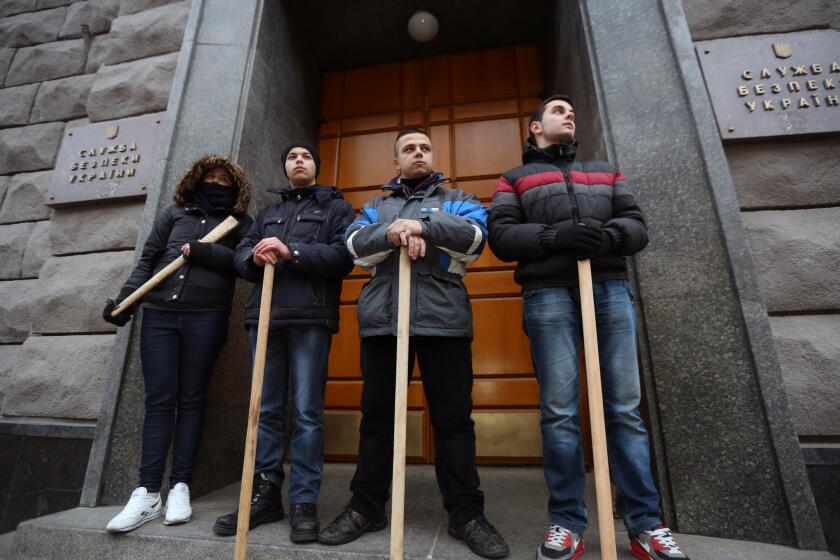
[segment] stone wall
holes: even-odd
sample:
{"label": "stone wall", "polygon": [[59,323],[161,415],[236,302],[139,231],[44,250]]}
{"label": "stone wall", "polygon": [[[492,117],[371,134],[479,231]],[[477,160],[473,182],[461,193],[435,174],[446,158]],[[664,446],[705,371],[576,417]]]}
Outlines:
{"label": "stone wall", "polygon": [[[144,208],[144,199],[53,209],[44,204],[62,137],[73,128],[87,123],[165,111],[190,8],[191,0],[8,0],[0,3],[0,424],[12,425],[20,441],[25,440],[26,426],[43,426],[45,422],[79,427],[60,437],[91,437],[102,403],[105,381],[111,362],[116,328],[100,319],[101,308],[107,298],[115,296],[130,267]],[[0,491],[0,506],[13,502],[15,488]],[[4,527],[14,527],[15,519],[3,519]],[[77,493],[83,480],[74,481]],[[19,465],[19,473],[27,472],[25,465]]]}
{"label": "stone wall", "polygon": [[[102,390],[115,328],[98,317],[104,299],[114,296],[130,265],[145,201],[108,203],[54,210],[43,204],[62,137],[72,126],[165,110],[190,2],[122,0],[44,1],[5,1],[0,6],[0,134],[0,317],[0,363],[5,368],[0,374],[0,418],[58,418],[95,421],[101,404]],[[92,367],[96,375],[77,375]],[[37,390],[54,384],[62,390]],[[35,390],[40,398],[29,399]]]}
{"label": "stone wall", "polygon": [[[836,338],[840,321],[840,283],[836,271],[840,256],[840,183],[836,180],[840,169],[840,134],[823,134],[813,138],[789,137],[745,143],[727,143],[725,148],[745,225],[748,230],[763,296],[768,310],[795,422],[801,439],[830,437],[840,441],[840,410],[824,403],[840,403],[840,363],[837,359],[837,347],[824,342]],[[776,0],[769,2],[683,0],[686,15],[694,41],[735,36],[791,32],[823,28],[840,29],[840,3],[830,0],[809,0],[793,3]]]}
{"label": "stone wall", "polygon": [[[840,407],[840,337],[840,281],[837,270],[840,259],[840,184],[837,180],[840,169],[840,133],[801,137],[795,136],[728,144],[724,146],[752,252],[784,380],[791,412],[803,449],[815,497],[830,550],[840,552],[840,529],[835,522],[840,513],[836,498],[840,489]],[[805,0],[793,3],[784,1],[682,0],[694,41],[748,35],[795,32],[816,29],[840,29],[840,3],[832,0]]]}

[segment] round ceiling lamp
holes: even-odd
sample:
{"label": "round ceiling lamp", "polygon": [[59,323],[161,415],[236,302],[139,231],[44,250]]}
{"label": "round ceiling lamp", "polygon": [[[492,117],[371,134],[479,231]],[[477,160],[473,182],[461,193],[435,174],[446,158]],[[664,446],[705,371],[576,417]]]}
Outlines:
{"label": "round ceiling lamp", "polygon": [[408,22],[407,29],[411,38],[417,42],[422,43],[428,42],[435,38],[439,29],[439,25],[436,16],[427,11],[419,10],[412,15]]}

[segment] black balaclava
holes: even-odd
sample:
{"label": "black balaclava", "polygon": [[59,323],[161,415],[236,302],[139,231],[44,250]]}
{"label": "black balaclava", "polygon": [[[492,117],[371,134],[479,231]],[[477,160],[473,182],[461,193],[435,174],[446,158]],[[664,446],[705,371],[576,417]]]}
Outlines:
{"label": "black balaclava", "polygon": [[237,202],[238,194],[236,187],[234,186],[227,187],[213,182],[201,181],[196,186],[191,195],[191,201],[203,210],[208,211],[212,209],[222,209],[229,210],[233,208]]}
{"label": "black balaclava", "polygon": [[284,173],[286,173],[285,166],[286,159],[290,151],[294,148],[298,147],[306,149],[312,156],[316,166],[316,179],[320,172],[321,160],[320,155],[314,147],[307,142],[303,141],[294,141],[287,146],[284,150],[281,157]]}

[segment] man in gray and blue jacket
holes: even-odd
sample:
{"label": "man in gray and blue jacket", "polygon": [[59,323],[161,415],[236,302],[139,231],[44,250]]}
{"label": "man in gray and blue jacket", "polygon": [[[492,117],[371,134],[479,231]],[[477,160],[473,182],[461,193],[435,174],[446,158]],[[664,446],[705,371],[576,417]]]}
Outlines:
{"label": "man in gray and blue jacket", "polygon": [[472,194],[444,186],[448,179],[433,171],[432,140],[419,129],[408,129],[397,135],[393,162],[400,175],[382,188],[388,194],[372,199],[345,233],[346,244],[357,265],[371,269],[372,277],[362,290],[358,303],[358,319],[361,342],[361,367],[364,380],[361,402],[362,417],[357,468],[351,484],[352,497],[347,508],[318,535],[322,543],[335,545],[350,542],[365,532],[383,529],[386,525],[385,505],[388,499],[392,473],[398,275],[399,249],[405,245],[412,260],[409,365],[418,358],[435,437],[437,480],[449,518],[449,534],[465,541],[474,553],[493,559],[508,555],[507,543],[483,515],[484,501],[476,466],[475,435],[471,412],[472,369],[471,358],[472,318],[470,302],[462,280],[467,264],[476,260],[485,244],[487,211]]}

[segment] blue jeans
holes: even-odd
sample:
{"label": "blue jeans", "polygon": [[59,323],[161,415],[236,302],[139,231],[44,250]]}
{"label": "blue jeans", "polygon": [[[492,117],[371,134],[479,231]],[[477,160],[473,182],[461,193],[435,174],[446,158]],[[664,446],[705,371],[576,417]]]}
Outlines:
{"label": "blue jeans", "polygon": [[179,482],[190,483],[203,429],[208,384],[215,360],[226,337],[228,326],[228,313],[221,311],[188,311],[145,309],[142,317],[140,353],[144,380],[145,406],[139,485],[146,487],[149,492],[160,491],[168,450],[174,437],[173,461],[170,476],[170,488]]}
{"label": "blue jeans", "polygon": [[[292,399],[290,461],[289,503],[315,503],[320,489],[323,466],[324,413],[323,400],[326,383],[328,358],[332,333],[324,327],[306,326],[296,326],[270,330],[268,340],[260,413],[255,469],[256,474],[265,474],[270,481],[280,487],[285,477],[282,463],[287,444],[287,409],[290,388]],[[254,326],[249,333],[252,361],[256,348],[257,330]]]}
{"label": "blue jeans", "polygon": [[[587,512],[583,497],[585,477],[579,422],[579,350],[582,328],[578,287],[527,289],[524,293],[523,319],[525,331],[529,337],[536,376],[540,385],[541,425],[544,473],[550,494],[549,520],[581,534],[587,525]],[[639,411],[641,391],[638,366],[635,317],[629,285],[623,280],[608,280],[593,285],[609,459],[613,481],[617,491],[617,509],[630,533],[636,534],[660,523],[659,496],[651,475],[648,435]]]}

